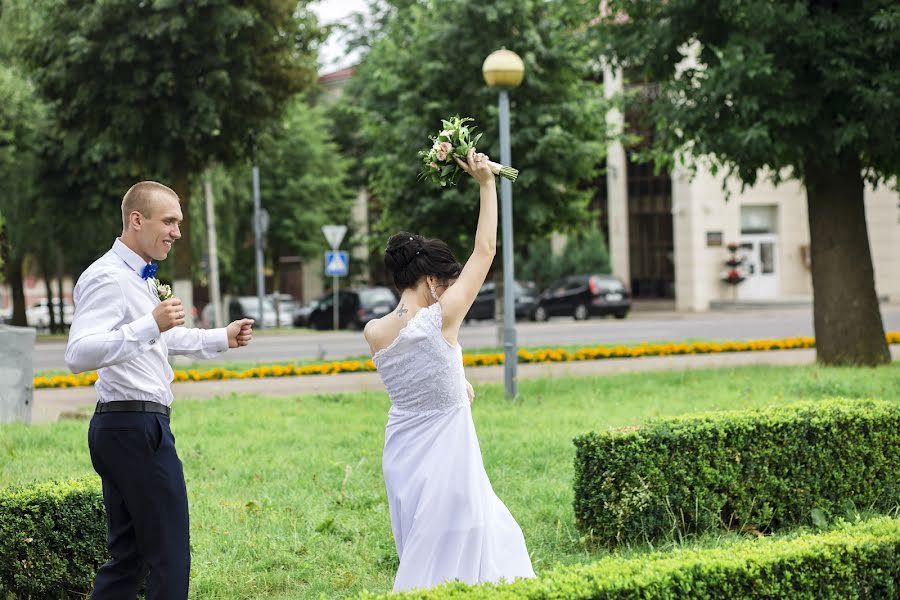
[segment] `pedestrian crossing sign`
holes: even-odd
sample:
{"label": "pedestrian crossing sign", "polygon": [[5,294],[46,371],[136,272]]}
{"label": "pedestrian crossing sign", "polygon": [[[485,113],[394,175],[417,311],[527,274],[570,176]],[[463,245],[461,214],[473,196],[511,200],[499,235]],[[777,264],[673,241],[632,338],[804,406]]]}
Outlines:
{"label": "pedestrian crossing sign", "polygon": [[347,251],[325,251],[325,272],[326,276],[337,277],[347,276],[348,272],[349,263]]}

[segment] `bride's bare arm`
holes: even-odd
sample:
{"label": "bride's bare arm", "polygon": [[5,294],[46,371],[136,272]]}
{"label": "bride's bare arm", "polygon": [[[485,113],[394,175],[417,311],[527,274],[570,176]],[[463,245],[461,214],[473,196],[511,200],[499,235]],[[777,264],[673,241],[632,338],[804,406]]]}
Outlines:
{"label": "bride's bare arm", "polygon": [[440,300],[442,307],[444,336],[449,339],[455,339],[464,318],[486,278],[496,252],[497,232],[497,199],[495,178],[487,164],[488,158],[484,155],[470,151],[465,162],[455,158],[460,166],[480,184],[480,209],[473,251],[456,282],[445,291]]}

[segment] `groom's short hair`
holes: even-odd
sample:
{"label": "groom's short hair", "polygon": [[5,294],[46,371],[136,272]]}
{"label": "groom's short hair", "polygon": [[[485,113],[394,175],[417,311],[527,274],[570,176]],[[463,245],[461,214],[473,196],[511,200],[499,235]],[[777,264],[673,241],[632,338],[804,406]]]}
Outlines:
{"label": "groom's short hair", "polygon": [[154,181],[142,181],[133,185],[126,193],[123,198],[121,207],[122,213],[123,229],[127,229],[129,215],[135,211],[141,213],[144,217],[151,218],[153,200],[157,193],[168,193],[178,199],[177,195],[173,190],[166,186]]}

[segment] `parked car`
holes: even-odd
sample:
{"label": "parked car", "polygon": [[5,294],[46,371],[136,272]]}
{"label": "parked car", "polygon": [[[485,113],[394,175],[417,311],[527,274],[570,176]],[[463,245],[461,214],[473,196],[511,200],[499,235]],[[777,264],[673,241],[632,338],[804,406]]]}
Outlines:
{"label": "parked car", "polygon": [[229,322],[239,319],[246,318],[251,318],[257,323],[261,323],[263,328],[271,328],[277,326],[277,319],[274,305],[270,297],[263,297],[263,305],[262,318],[260,318],[259,301],[257,296],[239,296],[231,299],[228,305],[228,318]]}
{"label": "parked car", "polygon": [[631,293],[627,286],[617,277],[607,274],[595,274],[593,275],[575,275],[563,278],[550,285],[540,296],[535,312],[535,320],[543,321],[552,316],[571,316],[578,320],[584,320],[593,315],[611,315],[624,320],[631,308]]}
{"label": "parked car", "polygon": [[277,299],[278,327],[291,327],[293,324],[294,314],[299,307],[299,303],[289,294],[278,294],[276,299],[276,294],[271,294],[265,297],[270,300],[275,308]]}
{"label": "parked car", "polygon": [[293,313],[293,325],[296,327],[309,327],[309,318],[311,313],[315,310],[318,305],[319,299],[317,298],[303,305],[299,305]]}
{"label": "parked car", "polygon": [[[29,326],[39,329],[45,329],[49,327],[50,322],[49,307],[50,305],[47,299],[42,299],[26,309],[26,317]],[[74,306],[70,303],[64,301],[62,305],[63,311],[63,320],[65,325],[70,325],[74,314]],[[60,302],[58,300],[54,302],[55,308],[55,315],[58,319]]]}
{"label": "parked car", "polygon": [[[390,288],[384,287],[370,287],[366,288],[339,290],[339,328],[361,329],[371,320],[382,316],[392,311],[397,306],[398,298]],[[329,293],[315,299],[315,306],[308,315],[308,326],[317,329],[324,330],[333,328],[333,294]]]}
{"label": "parked car", "polygon": [[[533,283],[525,281],[514,281],[514,289],[515,314],[517,320],[535,319],[534,311],[537,306],[538,292]],[[465,318],[465,321],[495,319],[495,303],[496,297],[494,281],[488,281],[483,284]]]}

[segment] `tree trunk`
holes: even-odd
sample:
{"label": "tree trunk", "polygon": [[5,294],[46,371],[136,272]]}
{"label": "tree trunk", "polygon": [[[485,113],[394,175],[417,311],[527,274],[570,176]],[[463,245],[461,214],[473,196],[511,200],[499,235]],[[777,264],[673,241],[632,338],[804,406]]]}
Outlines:
{"label": "tree trunk", "polygon": [[818,362],[827,365],[857,365],[874,366],[891,362],[874,283],[874,275],[865,216],[864,187],[860,162],[856,157],[844,157],[839,168],[814,164],[805,164],[805,182],[807,190],[814,303],[814,324]]}
{"label": "tree trunk", "polygon": [[60,325],[61,323],[60,330],[63,334],[71,323],[66,323],[65,318],[64,302],[63,285],[64,271],[63,256],[61,251],[57,248],[57,270],[56,274],[57,288],[57,296],[59,299],[59,310],[58,314]]}
{"label": "tree trunk", "polygon": [[42,250],[42,255],[40,259],[40,267],[44,282],[47,299],[47,306],[49,322],[48,323],[48,329],[50,333],[57,333],[57,323],[51,272],[49,265],[50,258],[47,256],[48,251],[46,248]]}
{"label": "tree trunk", "polygon": [[8,252],[6,258],[6,276],[11,288],[11,293],[13,308],[11,324],[16,326],[27,327],[27,323],[24,290],[23,273],[23,257],[16,255],[12,252]]}

